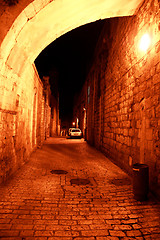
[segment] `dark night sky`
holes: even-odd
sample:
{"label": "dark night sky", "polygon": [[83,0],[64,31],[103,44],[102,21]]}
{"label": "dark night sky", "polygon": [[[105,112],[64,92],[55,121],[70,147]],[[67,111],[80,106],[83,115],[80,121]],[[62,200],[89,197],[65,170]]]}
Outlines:
{"label": "dark night sky", "polygon": [[50,75],[50,74],[54,68],[58,71],[58,86],[59,90],[60,112],[60,117],[62,121],[68,118],[71,119],[72,115],[73,100],[75,93],[79,92],[85,80],[86,75],[89,68],[91,60],[93,56],[95,47],[100,33],[104,24],[105,20],[100,20],[86,25],[85,25],[73,30],[57,39],[44,49],[37,58],[37,59],[34,61],[41,79],[43,76]]}

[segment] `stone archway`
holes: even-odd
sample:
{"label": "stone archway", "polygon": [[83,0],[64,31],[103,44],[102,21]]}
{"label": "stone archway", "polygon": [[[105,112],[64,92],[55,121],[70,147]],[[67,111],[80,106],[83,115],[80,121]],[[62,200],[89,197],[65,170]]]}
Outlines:
{"label": "stone archway", "polygon": [[[39,111],[33,110],[34,89],[37,88],[37,101],[36,106],[41,106],[41,116],[43,111],[43,87],[34,65],[34,61],[39,54],[43,49],[57,38],[69,31],[87,23],[93,22],[99,19],[108,18],[118,16],[124,16],[133,15],[142,0],[123,0],[123,5],[121,0],[114,1],[104,0],[73,0],[50,0],[40,1],[42,0],[27,1],[23,0],[13,6],[2,5],[0,20],[0,27],[1,31],[0,42],[0,95],[3,96],[0,100],[0,116],[1,120],[0,135],[0,140],[1,158],[4,164],[0,164],[0,182],[6,179],[19,165],[19,156],[21,156],[20,162],[23,163],[28,157],[32,150],[32,146],[33,126],[32,122],[33,116],[39,122],[42,122],[33,115]],[[14,119],[18,119],[18,123],[14,123],[17,129],[13,129],[13,124],[12,115],[14,115]],[[17,110],[16,99],[19,95],[19,105]],[[13,146],[13,138],[15,143]],[[5,138],[5,145],[3,142]]]}
{"label": "stone archway", "polygon": [[[31,63],[33,63],[35,59],[44,48],[57,38],[67,32],[82,25],[101,19],[113,17],[118,16],[126,16],[135,14],[136,9],[142,1],[140,0],[134,0],[130,1],[126,0],[123,0],[123,3],[119,0],[112,2],[107,0],[99,1],[91,0],[87,1],[83,0],[74,1],[70,0],[60,1],[56,0],[54,1],[46,0],[45,2],[40,0],[35,0],[22,10],[23,3],[22,5],[18,4],[14,7],[13,12],[11,8],[7,10],[10,14],[9,16],[12,20],[9,25],[7,18],[6,21],[8,23],[5,27],[4,21],[1,22],[2,31],[2,35],[5,34],[3,29],[6,28],[8,32],[5,36],[1,44],[1,51],[0,55],[1,63],[1,69],[4,65],[4,62],[13,69],[15,66],[17,57],[19,63],[23,64],[26,59]],[[22,9],[21,13],[17,16],[17,11],[19,14],[19,9]],[[15,16],[17,17],[11,26],[11,24]],[[15,71],[20,71],[20,68]],[[22,66],[21,69],[23,71]]]}

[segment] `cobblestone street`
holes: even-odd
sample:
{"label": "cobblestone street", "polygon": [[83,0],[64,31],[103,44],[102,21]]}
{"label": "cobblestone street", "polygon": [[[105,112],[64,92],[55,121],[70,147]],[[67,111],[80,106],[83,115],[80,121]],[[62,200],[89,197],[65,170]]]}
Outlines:
{"label": "cobblestone street", "polygon": [[45,143],[42,148],[35,151],[31,156],[29,162],[22,167],[10,181],[0,187],[0,240],[56,240],[60,239],[65,240],[119,240],[136,239],[141,240],[160,239],[160,204],[150,194],[148,201],[142,202],[134,200],[132,190],[132,180],[119,168],[115,165],[102,154],[87,144],[83,139],[49,138]]}

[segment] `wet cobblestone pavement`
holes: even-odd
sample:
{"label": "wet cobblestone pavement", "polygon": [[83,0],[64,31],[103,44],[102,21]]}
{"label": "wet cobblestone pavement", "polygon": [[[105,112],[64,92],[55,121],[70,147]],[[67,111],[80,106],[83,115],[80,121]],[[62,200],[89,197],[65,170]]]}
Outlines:
{"label": "wet cobblestone pavement", "polygon": [[32,154],[30,161],[21,168],[13,179],[4,185],[0,185],[0,239],[3,240],[64,240],[118,240],[137,239],[141,240],[160,239],[160,204],[150,195],[148,201],[142,202],[134,200],[132,190],[132,183],[130,178],[120,169],[99,152],[88,145],[83,139],[79,140],[60,138],[51,138],[46,141],[43,147]]}

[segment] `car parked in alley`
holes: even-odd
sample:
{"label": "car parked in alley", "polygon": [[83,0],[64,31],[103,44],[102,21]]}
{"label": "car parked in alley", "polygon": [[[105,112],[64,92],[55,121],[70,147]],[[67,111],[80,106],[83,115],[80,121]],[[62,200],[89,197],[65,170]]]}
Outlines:
{"label": "car parked in alley", "polygon": [[70,138],[82,138],[82,131],[78,128],[69,128],[69,130],[68,134]]}

